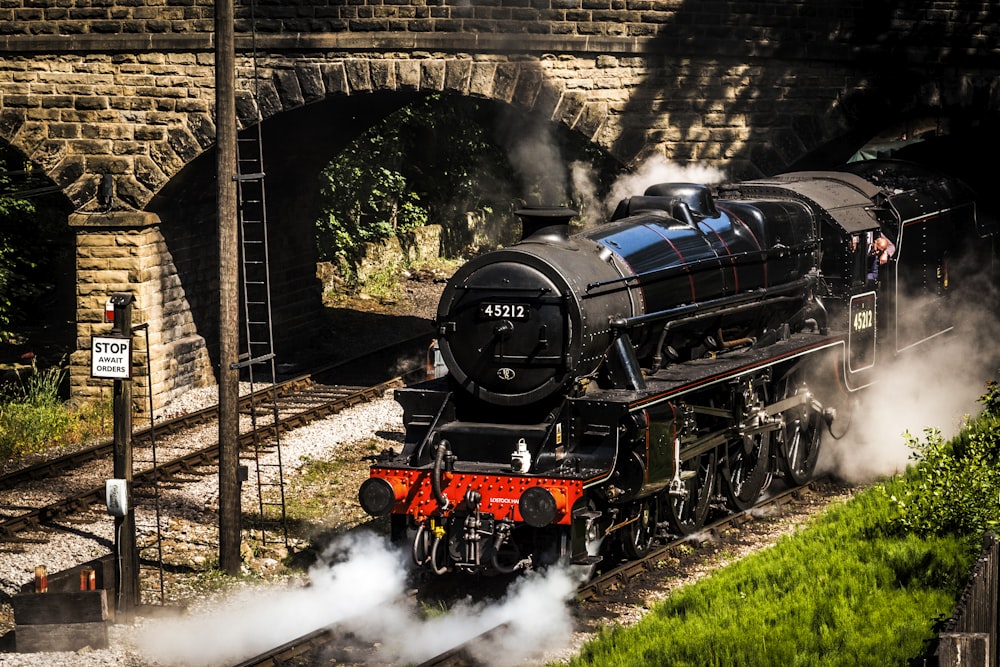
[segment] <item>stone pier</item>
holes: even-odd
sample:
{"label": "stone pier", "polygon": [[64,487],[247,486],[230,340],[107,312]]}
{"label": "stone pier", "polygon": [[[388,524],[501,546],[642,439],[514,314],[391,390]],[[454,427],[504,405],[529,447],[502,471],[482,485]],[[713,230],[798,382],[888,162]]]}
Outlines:
{"label": "stone pier", "polygon": [[90,354],[91,336],[108,334],[113,326],[105,321],[105,303],[113,292],[125,292],[133,295],[132,327],[146,323],[148,328],[133,333],[133,399],[137,413],[148,413],[151,387],[153,408],[157,410],[172,399],[190,388],[212,385],[216,382],[206,342],[195,323],[190,303],[171,251],[162,235],[158,215],[142,212],[127,211],[71,215],[69,221],[76,234],[77,307],[76,316],[76,345],[71,357],[70,377],[72,397],[81,401],[110,398],[113,380],[91,378],[90,373]]}

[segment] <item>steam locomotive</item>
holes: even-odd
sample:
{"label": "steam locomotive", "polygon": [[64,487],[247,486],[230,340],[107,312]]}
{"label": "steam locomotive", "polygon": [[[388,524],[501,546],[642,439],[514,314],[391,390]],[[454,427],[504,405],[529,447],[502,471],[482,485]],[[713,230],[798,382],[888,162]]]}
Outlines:
{"label": "steam locomotive", "polygon": [[662,537],[690,534],[702,528],[714,507],[738,512],[754,504],[775,477],[797,485],[813,477],[825,432],[845,428],[837,410],[852,393],[872,384],[879,369],[901,351],[929,344],[951,327],[948,297],[971,273],[958,260],[991,233],[977,219],[973,193],[963,183],[916,164],[873,160],[822,172],[798,172],[711,188],[693,183],[663,183],[622,201],[608,222],[571,234],[569,225],[576,212],[563,208],[521,209],[522,241],[471,259],[447,283],[436,314],[437,344],[448,374],[395,392],[404,413],[405,437],[402,449],[377,456],[359,492],[360,505],[373,517],[391,516],[392,539],[409,542],[415,564],[434,573],[498,574],[566,562],[594,568],[601,560],[640,558]]}

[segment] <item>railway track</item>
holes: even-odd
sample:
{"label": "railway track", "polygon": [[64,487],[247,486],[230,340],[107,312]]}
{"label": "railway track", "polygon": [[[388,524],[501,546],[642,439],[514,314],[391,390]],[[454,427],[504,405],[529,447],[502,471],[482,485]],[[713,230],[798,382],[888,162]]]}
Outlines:
{"label": "railway track", "polygon": [[[314,386],[307,392],[301,389],[289,398],[299,407],[290,414],[281,417],[277,427],[278,433],[284,433],[358,404],[380,396],[388,389],[404,385],[404,378],[400,377],[369,387],[338,387]],[[63,498],[0,520],[0,540],[14,538],[18,533],[36,529],[54,520],[64,518],[105,500],[105,486],[99,486],[70,494]],[[172,458],[155,466],[150,465],[133,473],[133,485],[137,488],[152,484],[155,479],[161,482],[176,480],[179,476],[216,463],[220,454],[217,442]],[[36,482],[53,478],[78,469],[81,463],[88,463],[110,454],[110,446],[102,444],[76,455],[71,455],[41,466],[34,471],[35,476],[21,478]],[[241,433],[237,439],[240,449],[248,448],[263,434],[273,433],[274,426],[269,423]],[[171,433],[180,433],[196,425],[203,425],[200,414],[192,421],[182,417],[169,427]],[[143,455],[141,446],[135,451],[139,458]],[[313,400],[303,399],[307,393]],[[217,413],[217,408],[210,408],[210,412]],[[17,486],[5,485],[8,490]]]}
{"label": "railway track", "polygon": [[[628,585],[635,577],[651,572],[673,551],[688,541],[689,537],[679,537],[658,548],[652,549],[640,559],[629,561],[597,576],[580,587],[576,598],[581,601],[599,597],[610,590]],[[747,510],[725,516],[707,525],[698,533],[715,539],[725,530],[745,523],[754,515],[765,509],[770,511],[800,499],[821,481],[815,480],[802,485],[781,490],[764,498]]]}
{"label": "railway track", "polygon": [[[239,665],[311,665],[309,655],[318,655],[333,642],[341,641],[334,628],[317,631],[252,659],[244,661]],[[605,592],[626,586],[635,576],[655,570],[657,557],[678,543],[674,542],[650,553],[642,563],[628,563],[581,588],[578,597],[582,600],[599,599]],[[72,514],[80,504],[104,503],[104,491],[102,487],[82,494],[83,498],[75,505],[67,498],[24,514],[35,514],[35,519],[26,523],[27,527]],[[301,387],[279,388],[279,392],[288,396],[287,418],[282,418],[282,431],[296,428],[311,421],[310,416],[298,414],[299,408],[291,405],[304,402],[299,399],[303,387],[317,385],[332,392],[337,391],[310,378],[296,378],[288,384],[299,383]],[[183,433],[186,428],[212,428],[217,411],[213,406],[172,421],[187,423],[183,426],[165,423],[156,425],[155,437],[160,438],[172,433]],[[167,478],[165,471],[171,466],[180,477],[199,467],[209,469],[214,459],[213,452],[194,451],[182,458],[192,457],[185,462],[172,460],[159,466],[161,481]],[[463,643],[425,661],[420,665],[479,665]],[[354,395],[366,389],[372,389],[378,395],[387,388],[405,382],[400,376],[370,387],[349,387],[345,395],[340,397],[345,407],[366,400],[364,396]],[[723,531],[726,526],[742,522],[738,514],[707,526],[707,531]],[[56,477],[73,469],[69,462],[49,461]],[[102,454],[79,452],[75,455],[85,464],[87,459],[110,458],[110,449],[105,449]],[[17,471],[22,480],[45,479],[45,474],[25,470]],[[335,408],[324,414],[321,405],[315,405],[315,420],[344,408]],[[134,434],[133,439],[138,445],[147,435],[146,430]],[[469,640],[468,645],[486,641],[483,636]],[[4,534],[5,518],[0,524],[0,542]],[[241,413],[251,408],[249,402],[245,401]],[[789,491],[782,495],[794,498],[796,491]],[[138,484],[142,474],[138,470],[135,476]],[[217,445],[200,449],[217,450]],[[756,506],[742,515],[759,510]],[[260,428],[271,428],[268,423]],[[779,501],[772,497],[770,503]],[[102,451],[96,445],[94,451]]]}
{"label": "railway track", "polygon": [[331,629],[323,628],[310,633],[238,664],[233,667],[277,667],[300,664],[309,664],[301,661],[311,656],[313,652],[321,649],[334,640],[334,634]]}
{"label": "railway track", "polygon": [[[684,537],[672,540],[646,554],[642,559],[627,562],[602,573],[578,587],[575,597],[577,604],[589,601],[598,602],[608,594],[630,587],[642,576],[655,573],[660,563],[691,537]],[[336,626],[315,631],[252,658],[247,659],[233,667],[270,667],[280,665],[311,665],[310,661],[344,640],[343,634],[337,632]],[[745,524],[761,513],[771,514],[800,500],[811,494],[824,480],[817,480],[801,486],[780,490],[744,511],[727,515],[708,525],[699,533],[705,540],[714,541],[727,531]],[[506,623],[500,623],[471,638],[419,663],[418,667],[481,667],[484,663],[477,657],[476,646],[489,645],[493,637],[504,630]]]}
{"label": "railway track", "polygon": [[[58,456],[0,475],[0,490],[12,489],[29,482],[51,479],[79,468],[91,461],[109,458],[113,452],[113,441],[106,440],[67,454]],[[148,445],[154,437],[160,438],[175,434],[199,426],[216,422],[218,414],[218,406],[210,406],[203,409],[158,423],[153,426],[135,431],[132,436],[133,447],[140,448]],[[279,396],[285,396],[312,382],[310,375],[280,383],[277,387]],[[240,396],[238,408],[241,412],[247,411],[252,403],[260,401],[271,393],[271,387],[257,391],[254,395]]]}
{"label": "railway track", "polygon": [[[113,442],[106,441],[0,475],[0,542],[15,542],[20,534],[35,530],[89,509],[92,505],[105,502],[106,489],[103,485],[79,488],[72,479],[105,479],[111,477]],[[329,378],[351,375],[350,364],[362,362],[354,360],[280,382],[240,397],[238,406],[241,422],[238,443],[242,451],[276,431],[279,435],[380,396],[388,389],[403,385],[422,368],[412,366],[401,375],[367,386],[328,384]],[[176,480],[199,469],[204,470],[216,463],[218,458],[218,435],[207,444],[178,451],[177,442],[185,439],[180,435],[198,430],[208,431],[217,421],[219,408],[215,405],[134,431],[132,437],[134,466],[133,485],[138,491],[156,481],[162,483]],[[372,358],[390,358],[412,345],[424,345],[425,336],[419,336],[372,353]],[[277,401],[278,426],[271,423],[271,401]],[[168,455],[152,456],[154,446]],[[390,363],[377,362],[376,366],[391,367]],[[173,444],[163,446],[168,438]]]}

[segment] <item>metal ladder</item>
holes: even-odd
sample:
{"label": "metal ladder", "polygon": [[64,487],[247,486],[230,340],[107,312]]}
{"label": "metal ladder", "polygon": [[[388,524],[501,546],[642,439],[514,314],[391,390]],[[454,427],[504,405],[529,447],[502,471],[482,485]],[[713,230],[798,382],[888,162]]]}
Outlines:
{"label": "metal ladder", "polygon": [[281,540],[288,547],[288,533],[279,421],[276,366],[273,341],[270,280],[269,275],[265,193],[261,127],[259,121],[255,124],[239,133],[237,139],[237,186],[238,198],[241,296],[245,328],[241,337],[241,353],[236,365],[247,379],[251,395],[256,396],[259,382],[270,382],[270,392],[263,392],[269,399],[252,398],[249,409],[251,425],[257,434],[259,416],[270,414],[272,427],[253,437],[252,461],[255,472],[259,507],[258,527],[262,544]]}

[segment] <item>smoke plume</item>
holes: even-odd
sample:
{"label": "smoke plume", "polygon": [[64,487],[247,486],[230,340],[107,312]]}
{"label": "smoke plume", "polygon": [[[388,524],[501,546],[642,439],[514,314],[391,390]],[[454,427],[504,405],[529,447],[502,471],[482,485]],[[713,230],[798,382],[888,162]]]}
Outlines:
{"label": "smoke plume", "polygon": [[405,593],[409,562],[407,554],[391,547],[385,539],[367,532],[338,539],[310,571],[308,587],[252,587],[181,618],[150,621],[137,631],[136,642],[145,659],[170,667],[208,667],[238,662],[312,632],[333,625],[373,644],[364,658],[373,664],[401,664],[424,661],[500,623],[509,624],[479,658],[485,666],[500,667],[514,665],[544,648],[551,649],[569,641],[572,626],[567,603],[575,591],[576,581],[566,572],[531,573],[516,582],[503,600],[489,604],[461,603],[439,615],[427,619]]}
{"label": "smoke plume", "polygon": [[651,185],[670,182],[690,182],[710,185],[719,183],[724,179],[723,174],[719,169],[700,165],[683,166],[668,162],[663,156],[654,155],[641,164],[634,172],[622,176],[613,184],[605,201],[605,211],[609,213],[613,211],[620,200],[631,196],[640,195]]}
{"label": "smoke plume", "polygon": [[[823,454],[819,462],[820,472],[832,472],[850,482],[861,483],[902,472],[911,461],[912,449],[907,446],[906,434],[922,439],[926,430],[935,429],[947,440],[957,434],[969,417],[977,415],[982,407],[978,402],[985,390],[987,381],[996,377],[1000,354],[995,342],[1000,334],[1000,323],[990,305],[997,303],[995,290],[985,281],[965,285],[965,290],[944,303],[930,300],[911,302],[910,312],[914,320],[948,316],[954,324],[953,329],[900,352],[894,359],[879,360],[876,382],[855,395],[835,431],[850,423],[844,439],[835,440],[824,433]],[[924,325],[901,316],[897,325],[904,328]],[[961,301],[960,296],[975,298]]]}

